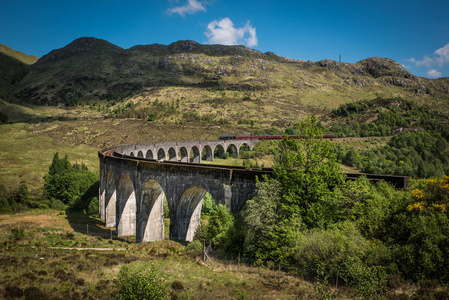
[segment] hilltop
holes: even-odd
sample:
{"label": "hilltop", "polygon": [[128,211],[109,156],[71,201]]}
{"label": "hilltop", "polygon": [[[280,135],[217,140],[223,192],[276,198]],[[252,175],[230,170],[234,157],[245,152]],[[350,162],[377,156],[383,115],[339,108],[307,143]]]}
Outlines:
{"label": "hilltop", "polygon": [[[193,41],[179,41],[166,46],[158,44],[135,46],[129,49],[123,49],[104,40],[85,37],[76,40],[63,48],[54,50],[41,58],[35,63],[26,68],[26,75],[14,84],[6,100],[12,102],[41,105],[70,105],[103,99],[132,98],[135,104],[156,90],[171,88],[185,88],[180,94],[187,99],[204,92],[203,99],[216,98],[210,91],[225,91],[224,99],[245,98],[265,100],[280,109],[311,112],[315,114],[325,112],[339,104],[369,98],[399,96],[424,101],[447,101],[449,97],[449,78],[444,78],[433,80],[417,77],[406,70],[398,63],[388,58],[368,58],[353,64],[336,62],[328,59],[316,62],[295,60],[279,56],[270,52],[265,53],[242,46],[202,45]],[[170,102],[179,99],[179,95],[166,100]],[[276,119],[291,119],[280,116]]]}

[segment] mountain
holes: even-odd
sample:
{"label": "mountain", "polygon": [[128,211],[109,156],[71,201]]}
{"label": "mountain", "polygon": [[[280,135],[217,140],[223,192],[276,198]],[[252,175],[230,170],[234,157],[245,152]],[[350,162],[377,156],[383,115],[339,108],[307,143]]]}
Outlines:
{"label": "mountain", "polygon": [[30,65],[34,63],[39,59],[37,56],[29,55],[19,51],[17,51],[5,45],[1,44],[0,45],[0,53],[1,53],[17,60],[27,65]]}
{"label": "mountain", "polygon": [[10,89],[11,89],[15,82],[19,81],[24,77],[25,73],[26,66],[35,62],[39,59],[34,56],[30,56],[18,51],[16,51],[5,45],[1,44],[0,45],[0,98],[6,98]]}
{"label": "mountain", "polygon": [[[100,39],[85,37],[76,40],[63,48],[54,50],[26,68],[26,75],[11,88],[7,100],[11,102],[44,105],[72,105],[80,103],[94,103],[100,100],[116,100],[131,99],[142,108],[156,100],[171,103],[178,101],[186,110],[201,113],[195,106],[199,106],[206,112],[219,116],[236,118],[247,109],[249,118],[257,116],[247,100],[251,100],[255,107],[262,108],[258,113],[271,114],[274,119],[295,120],[303,114],[322,114],[343,103],[379,97],[401,97],[447,107],[449,96],[449,77],[431,80],[413,75],[396,62],[387,58],[369,58],[353,64],[336,62],[328,59],[316,62],[295,60],[279,56],[271,52],[264,53],[241,46],[203,45],[193,41],[180,41],[167,45],[156,44],[135,46],[129,49],[124,49]],[[223,110],[233,110],[230,114],[223,113]]]}

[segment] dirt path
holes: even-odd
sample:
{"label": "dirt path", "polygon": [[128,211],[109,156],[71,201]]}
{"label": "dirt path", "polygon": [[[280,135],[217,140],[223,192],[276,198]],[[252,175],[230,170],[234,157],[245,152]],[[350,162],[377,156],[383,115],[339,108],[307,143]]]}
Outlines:
{"label": "dirt path", "polygon": [[124,251],[128,249],[124,248],[81,248],[63,247],[48,247],[51,249],[68,250],[87,251],[85,250],[103,251]]}

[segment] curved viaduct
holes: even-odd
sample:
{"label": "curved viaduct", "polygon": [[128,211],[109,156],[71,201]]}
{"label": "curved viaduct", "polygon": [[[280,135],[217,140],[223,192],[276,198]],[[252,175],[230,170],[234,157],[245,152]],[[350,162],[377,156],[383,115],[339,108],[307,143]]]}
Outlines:
{"label": "curved viaduct", "polygon": [[253,196],[255,189],[255,178],[272,172],[265,170],[248,170],[242,167],[223,166],[200,164],[202,159],[213,161],[214,157],[223,157],[227,151],[237,155],[244,148],[250,150],[257,144],[258,140],[223,140],[218,141],[174,142],[132,145],[126,145],[105,149],[99,152],[100,164],[100,184],[99,197],[100,215],[108,227],[116,227],[117,236],[124,236],[135,235],[137,243],[164,239],[164,217],[163,204],[165,195],[168,202],[170,221],[170,239],[192,241],[195,230],[200,223],[202,201],[208,191],[218,204],[223,204],[233,212],[238,212],[245,202]]}
{"label": "curved viaduct", "polygon": [[[99,151],[100,167],[100,177],[99,200],[100,215],[108,227],[116,227],[117,236],[136,236],[136,242],[147,242],[164,239],[164,214],[163,205],[165,196],[168,202],[170,222],[169,237],[173,239],[191,241],[200,222],[202,202],[205,195],[208,191],[217,204],[223,204],[234,213],[240,210],[246,201],[253,197],[256,185],[256,176],[271,175],[272,169],[255,170],[238,167],[200,164],[202,159],[213,161],[214,157],[223,157],[226,151],[236,154],[244,148],[250,150],[260,141],[257,140],[221,140],[217,141],[175,142],[132,145],[124,145],[106,149]],[[408,177],[382,175],[364,174],[370,180],[385,180],[399,187],[406,187]],[[348,179],[355,178],[362,174],[346,174]]]}

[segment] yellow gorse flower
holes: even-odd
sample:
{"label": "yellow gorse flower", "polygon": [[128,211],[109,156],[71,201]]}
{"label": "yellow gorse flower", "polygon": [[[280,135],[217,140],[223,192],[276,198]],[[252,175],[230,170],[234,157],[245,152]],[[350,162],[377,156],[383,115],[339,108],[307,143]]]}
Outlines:
{"label": "yellow gorse flower", "polygon": [[415,211],[413,210],[420,211],[424,211],[426,208],[427,203],[423,201],[421,201],[407,206],[407,210],[410,211]]}
{"label": "yellow gorse flower", "polygon": [[437,209],[438,209],[442,212],[446,212],[447,210],[448,205],[446,204],[433,204],[433,206]]}
{"label": "yellow gorse flower", "polygon": [[420,190],[418,189],[416,189],[412,191],[412,197],[418,199],[418,200],[423,198],[425,197],[424,193]]}

